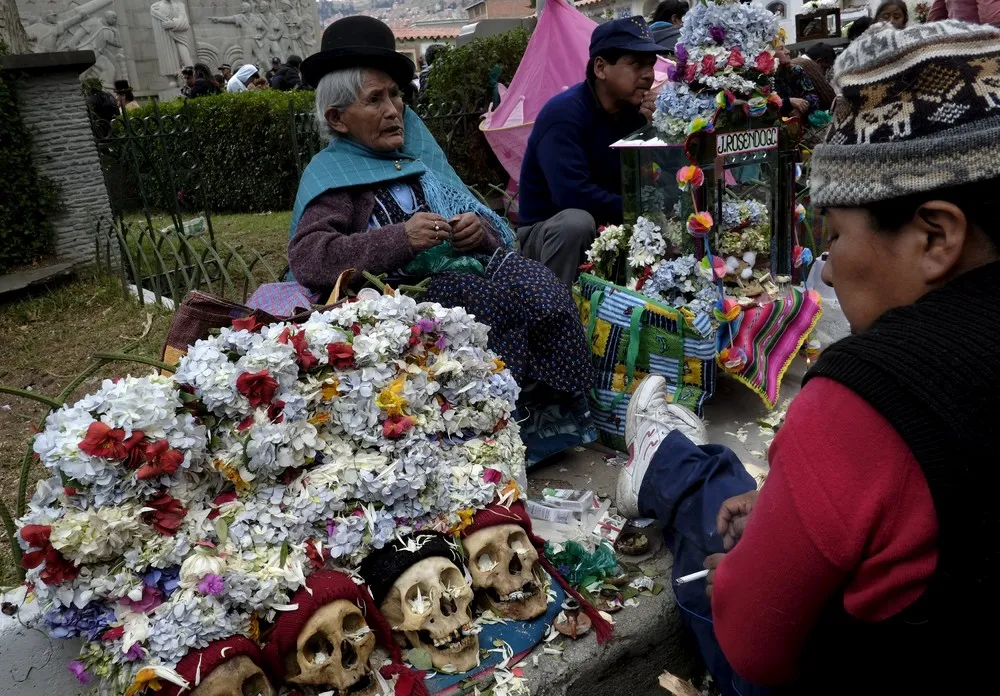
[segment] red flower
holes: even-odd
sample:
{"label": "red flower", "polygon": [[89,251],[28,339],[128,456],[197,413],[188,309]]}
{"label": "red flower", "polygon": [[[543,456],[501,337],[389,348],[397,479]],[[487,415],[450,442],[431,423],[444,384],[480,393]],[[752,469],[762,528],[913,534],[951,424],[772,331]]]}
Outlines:
{"label": "red flower", "polygon": [[268,407],[267,414],[268,419],[273,423],[281,423],[284,419],[283,409],[286,405],[284,401],[279,400]]}
{"label": "red flower", "polygon": [[715,56],[708,54],[703,57],[701,64],[701,70],[704,75],[709,76],[714,75],[717,70],[717,66]]}
{"label": "red flower", "polygon": [[775,65],[775,61],[773,55],[769,52],[765,50],[758,55],[755,59],[755,65],[756,69],[765,74],[770,74],[774,71]]}
{"label": "red flower", "polygon": [[160,440],[145,446],[146,463],[137,470],[136,477],[140,480],[173,474],[183,462],[184,456],[181,451],[169,448],[169,443],[165,440]]}
{"label": "red flower", "polygon": [[736,68],[745,66],[745,59],[739,47],[733,47],[730,52],[727,61],[728,66]]}
{"label": "red flower", "polygon": [[388,438],[393,439],[397,439],[401,437],[415,425],[414,419],[408,416],[391,416],[383,422],[383,435]]}
{"label": "red flower", "polygon": [[214,520],[220,515],[219,508],[225,504],[237,500],[238,496],[236,492],[232,491],[218,495],[213,501],[212,505],[213,509],[208,516],[208,520]]}
{"label": "red flower", "polygon": [[270,376],[266,369],[255,373],[243,373],[237,380],[236,385],[239,393],[247,397],[251,406],[255,407],[270,403],[274,396],[279,386],[278,382]]}
{"label": "red flower", "polygon": [[107,641],[115,640],[123,637],[125,631],[124,626],[115,626],[104,631],[100,636],[102,640]]}
{"label": "red flower", "polygon": [[114,429],[103,423],[98,421],[91,424],[84,439],[79,445],[80,450],[89,455],[114,460],[121,460],[126,458],[132,450],[144,438],[144,432],[136,430],[127,438],[123,429]]}
{"label": "red flower", "polygon": [[78,491],[75,487],[65,486],[64,489],[64,494],[68,497],[70,497],[78,495]]}
{"label": "red flower", "polygon": [[252,314],[242,319],[234,319],[232,322],[232,326],[234,330],[245,330],[251,332],[256,332],[266,324],[259,322],[257,316]]}
{"label": "red flower", "polygon": [[254,423],[255,418],[252,413],[236,425],[237,431],[242,432],[246,430],[251,427]]}
{"label": "red flower", "polygon": [[143,514],[143,520],[154,527],[158,533],[167,536],[174,536],[178,530],[187,513],[180,500],[174,498],[164,492],[158,497],[145,503],[144,507],[152,509]]}
{"label": "red flower", "polygon": [[313,567],[317,569],[323,568],[329,556],[324,549],[318,549],[317,539],[311,538],[306,541],[305,548],[306,554]]}
{"label": "red flower", "polygon": [[496,469],[486,468],[483,472],[482,477],[484,482],[491,484],[495,484],[502,481],[502,472]]}
{"label": "red flower", "polygon": [[45,563],[39,577],[48,585],[55,585],[74,580],[78,573],[78,568],[51,545],[49,539],[52,527],[45,525],[25,525],[20,531],[21,538],[32,548],[37,549],[23,554],[21,561],[21,566],[28,570],[36,568]]}
{"label": "red flower", "polygon": [[352,345],[344,342],[330,343],[327,347],[330,365],[339,369],[348,369],[354,367],[354,351]]}
{"label": "red flower", "polygon": [[409,346],[413,346],[417,345],[422,342],[421,336],[422,332],[420,328],[416,326],[412,326],[410,330],[411,334],[409,341]]}
{"label": "red flower", "polygon": [[297,361],[301,371],[307,372],[317,366],[318,360],[313,353],[309,350],[306,336],[304,332],[298,332],[291,337],[291,344],[296,351]]}
{"label": "red flower", "polygon": [[697,64],[691,63],[686,66],[684,74],[684,78],[685,82],[689,83],[693,82],[696,76],[697,68]]}
{"label": "red flower", "polygon": [[357,336],[360,335],[361,331],[361,327],[358,323],[354,323],[350,328],[351,332],[352,330],[353,335]]}

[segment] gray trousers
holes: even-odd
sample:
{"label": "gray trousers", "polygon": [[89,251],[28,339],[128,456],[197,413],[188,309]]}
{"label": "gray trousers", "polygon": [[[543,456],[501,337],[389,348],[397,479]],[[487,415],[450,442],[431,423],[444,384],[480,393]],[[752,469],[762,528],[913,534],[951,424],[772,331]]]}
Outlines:
{"label": "gray trousers", "polygon": [[585,261],[585,256],[597,234],[596,224],[592,215],[584,210],[576,209],[567,209],[544,221],[518,229],[517,233],[521,254],[526,257],[541,263],[550,269],[567,285],[572,286],[579,275],[578,267]]}

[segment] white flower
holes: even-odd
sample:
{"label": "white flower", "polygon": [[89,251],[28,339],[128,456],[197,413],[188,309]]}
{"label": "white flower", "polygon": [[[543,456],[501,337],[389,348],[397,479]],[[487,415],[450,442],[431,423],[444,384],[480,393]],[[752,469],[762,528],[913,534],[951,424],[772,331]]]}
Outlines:
{"label": "white flower", "polygon": [[639,269],[652,265],[661,259],[667,248],[666,240],[661,233],[661,228],[644,217],[640,216],[634,225],[629,245],[629,251],[628,260],[631,267]]}

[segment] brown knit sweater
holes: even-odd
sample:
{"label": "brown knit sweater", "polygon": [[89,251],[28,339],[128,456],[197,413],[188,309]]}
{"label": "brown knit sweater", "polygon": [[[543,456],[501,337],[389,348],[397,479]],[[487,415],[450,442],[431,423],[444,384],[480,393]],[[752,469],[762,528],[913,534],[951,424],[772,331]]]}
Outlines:
{"label": "brown knit sweater", "polygon": [[818,108],[822,110],[829,110],[836,95],[819,64],[807,57],[803,57],[792,59],[792,64],[800,66],[805,74],[813,84],[815,92],[819,100]]}
{"label": "brown knit sweater", "polygon": [[[331,288],[344,270],[353,269],[357,272],[352,278],[352,285],[360,285],[363,281],[361,270],[376,274],[391,272],[406,266],[416,255],[409,242],[403,223],[387,225],[380,228],[368,229],[375,204],[375,189],[370,187],[330,190],[315,199],[305,208],[294,235],[289,241],[288,259],[291,272],[297,281],[311,290],[316,291]],[[498,235],[488,227],[480,252],[491,253],[500,246]]]}

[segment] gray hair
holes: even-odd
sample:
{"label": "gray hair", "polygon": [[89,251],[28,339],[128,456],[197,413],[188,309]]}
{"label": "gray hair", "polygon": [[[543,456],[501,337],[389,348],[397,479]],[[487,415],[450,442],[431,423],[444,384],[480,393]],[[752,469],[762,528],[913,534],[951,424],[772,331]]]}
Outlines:
{"label": "gray hair", "polygon": [[331,108],[342,111],[355,102],[360,94],[363,86],[364,72],[362,67],[340,69],[327,74],[320,79],[315,91],[316,118],[318,127],[321,134],[328,138],[336,137],[336,133],[331,129],[327,121],[326,112]]}

